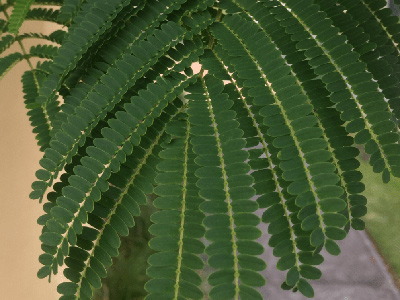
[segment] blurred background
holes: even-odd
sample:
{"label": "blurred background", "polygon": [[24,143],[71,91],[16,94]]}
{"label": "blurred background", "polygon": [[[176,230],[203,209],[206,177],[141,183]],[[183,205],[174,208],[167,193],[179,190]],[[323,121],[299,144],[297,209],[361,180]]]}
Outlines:
{"label": "blurred background", "polygon": [[[35,201],[29,199],[30,185],[35,179],[34,174],[39,167],[38,161],[42,156],[38,149],[30,127],[23,100],[21,76],[28,66],[24,60],[0,81],[0,135],[1,139],[0,156],[0,189],[2,206],[0,212],[0,294],[0,299],[20,300],[24,299],[37,300],[51,300],[58,299],[56,285],[63,280],[62,276],[54,277],[50,284],[45,280],[37,280],[36,273],[40,266],[37,258],[41,253],[39,238],[41,227],[36,224],[36,220],[42,213],[42,207]],[[370,240],[383,260],[386,270],[393,280],[392,285],[400,287],[400,179],[394,179],[387,185],[382,185],[380,176],[373,173],[361,148],[360,162],[362,170],[365,175],[366,195],[368,199],[368,212],[364,219],[367,225],[367,232]],[[128,237],[123,239],[119,257],[109,271],[110,276],[105,280],[103,289],[96,292],[95,300],[124,300],[143,299],[144,295],[143,285],[147,279],[145,272],[147,256],[151,253],[146,244],[150,237],[146,230],[149,225],[148,216],[152,213],[152,208],[143,211],[143,216],[135,221],[142,226],[136,226]],[[48,25],[41,25],[34,21],[25,23],[21,31],[50,33]],[[351,300],[368,299],[363,298],[334,298]],[[270,264],[268,272],[272,271],[274,264]],[[283,298],[267,298],[273,300],[283,299]],[[354,257],[361,254],[354,252]],[[28,42],[25,47],[30,47]]]}
{"label": "blurred background", "polygon": [[[20,300],[24,299],[41,300],[50,300],[59,299],[56,290],[58,277],[50,284],[45,280],[40,280],[36,277],[36,273],[41,266],[38,261],[38,257],[41,253],[40,242],[38,238],[41,232],[41,227],[35,222],[42,213],[42,209],[38,202],[29,199],[30,185],[35,179],[35,171],[40,167],[38,161],[42,157],[33,135],[26,112],[23,100],[21,77],[24,71],[28,69],[27,61],[22,61],[3,78],[0,83],[0,135],[1,139],[0,156],[0,189],[1,193],[0,228],[0,299]],[[47,29],[34,21],[23,25],[22,31],[42,32]],[[28,42],[32,43],[35,41],[28,41],[25,46],[30,47]],[[20,50],[15,48],[8,51]]]}

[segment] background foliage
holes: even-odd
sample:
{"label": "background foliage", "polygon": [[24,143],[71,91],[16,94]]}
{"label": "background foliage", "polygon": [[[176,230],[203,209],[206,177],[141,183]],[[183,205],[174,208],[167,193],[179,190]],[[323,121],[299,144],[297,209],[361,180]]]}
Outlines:
{"label": "background foliage", "polygon": [[[43,227],[40,278],[50,277],[61,268],[68,281],[57,286],[62,299],[90,299],[104,281],[109,288],[113,283],[104,279],[124,254],[136,262],[130,274],[137,282],[127,294],[112,297],[131,297],[133,293],[148,294],[145,299],[201,299],[205,292],[211,299],[262,299],[256,288],[264,284],[265,262],[258,257],[265,249],[256,241],[263,233],[256,227],[261,221],[269,224],[268,233],[272,235],[268,245],[279,259],[276,267],[288,274],[281,287],[313,298],[314,292],[309,281],[319,279],[322,273],[317,267],[324,259],[320,252],[324,247],[331,255],[339,255],[340,249],[335,241],[344,239],[350,229],[363,230],[367,203],[355,145],[364,145],[374,172],[381,173],[383,182],[388,183],[391,177],[400,177],[399,134],[399,23],[384,1],[277,0],[261,1],[232,0],[226,1],[140,1],[117,0],[9,1],[1,6],[4,16],[0,26],[3,33],[0,46],[2,52],[17,43],[21,51],[4,55],[0,61],[0,76],[24,59],[31,68],[23,76],[26,109],[40,148],[44,153],[29,197],[43,203],[44,213],[37,221]],[[59,24],[63,27],[49,35],[34,33],[18,34],[23,20],[42,20]],[[23,40],[28,38],[52,42],[25,49]],[[137,253],[148,256],[146,276],[138,275],[144,267]],[[191,66],[199,61],[203,69],[195,75]],[[149,240],[150,249],[139,247]],[[35,67],[32,59],[36,57],[41,58]]]}

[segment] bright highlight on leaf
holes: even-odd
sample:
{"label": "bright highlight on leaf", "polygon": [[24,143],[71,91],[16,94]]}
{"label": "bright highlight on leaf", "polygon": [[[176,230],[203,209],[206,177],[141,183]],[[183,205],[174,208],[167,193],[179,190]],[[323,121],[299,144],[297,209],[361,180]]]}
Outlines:
{"label": "bright highlight on leaf", "polygon": [[[149,237],[146,282],[142,288],[147,294],[146,299],[265,299],[260,290],[266,283],[267,264],[260,256],[269,250],[277,259],[276,268],[285,273],[281,299],[289,289],[309,298],[315,297],[311,281],[321,279],[322,249],[334,257],[341,254],[340,243],[351,229],[364,230],[367,199],[362,194],[365,189],[357,158],[363,146],[373,171],[382,174],[383,184],[400,175],[399,121],[400,116],[399,59],[400,26],[398,17],[392,15],[383,0],[281,0],[267,1],[245,0],[178,0],[112,0],[18,1],[1,4],[4,17],[0,22],[3,35],[0,41],[0,79],[22,60],[30,67],[22,77],[25,105],[39,147],[43,154],[29,198],[43,202],[44,213],[37,221],[42,227],[39,278],[50,278],[62,268],[66,280],[57,287],[62,300],[91,299],[104,282],[125,238],[132,235],[132,227]],[[18,32],[25,19],[58,23],[63,27],[48,35]],[[141,223],[142,210],[153,208],[148,229]],[[24,44],[28,38],[39,42],[28,49]],[[268,232],[269,242],[263,245],[258,240]],[[200,64],[200,73],[193,74],[192,65]],[[265,233],[259,229],[260,222],[269,224]],[[7,53],[13,45],[17,46],[18,52]],[[54,5],[50,10],[41,5]]]}

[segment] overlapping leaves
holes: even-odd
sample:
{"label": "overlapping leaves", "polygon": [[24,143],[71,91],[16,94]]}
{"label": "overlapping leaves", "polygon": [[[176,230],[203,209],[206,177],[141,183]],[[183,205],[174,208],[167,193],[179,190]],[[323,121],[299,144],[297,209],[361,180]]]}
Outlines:
{"label": "overlapping leaves", "polygon": [[[32,3],[59,6],[61,1],[16,1],[0,5],[5,17],[0,24],[3,34],[0,43],[1,54],[17,42],[22,52],[8,53],[0,59],[0,77],[19,62],[26,59],[31,69],[22,76],[26,108],[43,155],[30,198],[42,200],[50,187],[39,224],[43,226],[40,277],[51,277],[61,265],[67,281],[57,287],[62,299],[91,299],[94,290],[99,287],[120,247],[120,236],[126,236],[140,214],[140,205],[149,205],[147,198],[154,193],[157,212],[152,215],[150,233],[154,236],[149,245],[156,253],[149,257],[147,299],[202,299],[206,293],[211,299],[263,299],[257,288],[265,284],[265,262],[259,258],[265,248],[279,258],[276,268],[287,273],[281,288],[300,292],[307,297],[315,295],[309,281],[319,279],[322,273],[317,267],[324,259],[320,252],[324,247],[332,256],[341,253],[336,241],[345,238],[350,229],[363,230],[366,201],[355,145],[364,145],[374,171],[382,174],[383,183],[400,176],[400,156],[398,120],[400,116],[399,63],[400,22],[385,6],[385,1],[367,0],[272,0],[268,1],[230,0],[223,1],[121,0],[94,1],[68,0],[58,9],[30,7]],[[18,33],[23,20],[41,20],[63,24],[68,32],[58,30],[51,34]],[[268,223],[269,245],[260,245],[256,240],[263,234],[257,227],[260,221]],[[51,41],[53,45],[37,45],[26,51],[23,42],[29,38]],[[202,66],[200,73],[194,75],[191,66],[198,60]],[[201,289],[206,265],[209,289]],[[41,60],[35,68],[32,58]]]}

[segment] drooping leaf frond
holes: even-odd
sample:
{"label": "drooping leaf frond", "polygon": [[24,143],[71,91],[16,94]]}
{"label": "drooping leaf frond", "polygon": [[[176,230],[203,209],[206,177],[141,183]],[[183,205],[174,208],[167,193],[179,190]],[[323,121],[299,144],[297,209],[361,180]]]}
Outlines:
{"label": "drooping leaf frond", "polygon": [[[49,134],[50,130],[48,122],[44,114],[40,104],[36,103],[35,100],[38,95],[38,90],[41,83],[45,79],[45,75],[37,71],[27,71],[22,77],[23,89],[25,101],[24,100],[25,106],[28,110],[28,114],[31,125],[34,128],[33,131],[36,135],[36,139],[38,140],[38,144],[43,152],[50,141],[50,136]],[[43,171],[39,176],[43,176],[48,177]]]}
{"label": "drooping leaf frond", "polygon": [[155,178],[157,185],[155,192],[159,197],[154,200],[154,205],[161,210],[152,215],[151,219],[154,223],[149,229],[150,233],[155,236],[148,245],[158,252],[148,258],[149,266],[147,273],[152,279],[146,283],[146,290],[150,293],[145,299],[159,299],[163,297],[174,299],[181,297],[193,299],[203,299],[203,294],[199,287],[202,281],[196,270],[204,268],[204,262],[197,256],[204,252],[204,245],[200,239],[205,234],[202,225],[204,214],[198,211],[201,200],[198,196],[198,189],[195,184],[196,180],[195,174],[196,168],[190,142],[190,126],[185,115],[182,115],[180,119],[170,122],[165,130],[174,137],[171,142],[165,145],[163,150],[159,154],[161,159],[157,166],[159,173]]}
{"label": "drooping leaf frond", "polygon": [[9,70],[13,68],[17,63],[23,60],[23,56],[19,53],[13,53],[1,58],[0,59],[0,79],[6,75]]}
{"label": "drooping leaf frond", "polygon": [[[26,60],[30,68],[22,77],[26,109],[40,149],[44,152],[29,198],[42,200],[44,213],[37,221],[43,228],[40,238],[42,245],[40,278],[50,277],[62,268],[66,280],[57,287],[62,300],[91,299],[109,273],[114,257],[118,257],[121,237],[128,236],[144,206],[155,206],[149,229],[151,254],[148,259],[147,299],[264,299],[258,289],[265,284],[266,263],[258,256],[269,249],[277,259],[276,269],[286,272],[282,290],[300,291],[305,297],[314,297],[311,281],[320,279],[324,253],[339,255],[341,250],[336,242],[345,238],[351,229],[363,230],[367,199],[362,194],[365,188],[358,160],[359,146],[364,148],[374,172],[381,173],[384,184],[400,174],[399,121],[400,117],[399,19],[391,14],[384,0],[203,0],[199,1],[145,0],[54,0],[11,0],[1,6],[0,79],[18,62]],[[23,20],[51,21],[64,26],[48,35],[18,32]],[[268,224],[269,242],[262,246],[257,240],[264,233],[258,228],[261,222]],[[24,44],[27,38],[39,42],[27,50]],[[202,69],[197,74],[192,68],[197,61]],[[18,52],[9,52],[13,45],[18,45]]]}
{"label": "drooping leaf frond", "polygon": [[[57,148],[57,156],[45,156],[41,161],[41,166],[51,174],[49,181],[51,185],[52,180],[76,152],[78,145],[83,142],[90,130],[102,117],[102,113],[109,111],[119,102],[124,94],[146,70],[148,70],[153,61],[172,45],[177,44],[178,38],[182,39],[185,33],[181,28],[174,23],[163,25],[163,30],[158,30],[150,41],[155,47],[150,51],[144,52],[144,48],[151,43],[149,42],[143,42],[132,47],[132,54],[126,54],[119,59],[108,72],[102,76],[100,81],[95,85],[76,109],[74,113],[68,116],[68,121],[63,124],[65,128],[71,127],[67,134],[63,132],[58,132],[54,137],[54,143],[63,145],[64,149]],[[31,198],[35,199],[37,198],[41,199],[46,189],[46,184],[44,181],[40,189],[35,189],[31,194]],[[125,81],[116,81],[114,78],[125,78]],[[116,95],[113,91],[119,91]]]}
{"label": "drooping leaf frond", "polygon": [[25,17],[26,20],[43,21],[53,22],[57,24],[64,25],[64,23],[59,21],[58,18],[59,10],[40,8],[33,8],[27,12],[26,19]]}
{"label": "drooping leaf frond", "polygon": [[[344,122],[339,119],[339,113],[332,108],[333,103],[328,99],[329,93],[324,90],[323,82],[317,78],[316,74],[310,70],[310,66],[304,64],[305,55],[297,50],[294,42],[289,43],[279,38],[284,34],[284,28],[273,31],[268,28],[275,28],[280,25],[278,19],[273,23],[266,23],[262,20],[266,20],[269,13],[267,9],[260,6],[255,6],[249,10],[249,14],[253,13],[254,16],[250,15],[252,20],[260,14],[259,25],[263,30],[274,42],[285,57],[286,63],[292,67],[292,74],[297,75],[297,83],[301,88],[301,92],[309,98],[308,103],[314,105],[313,114],[317,119],[318,125],[323,131],[323,138],[329,150],[332,154],[332,160],[341,178],[341,184],[345,189],[346,203],[350,202],[350,194],[363,192],[363,187],[358,183],[362,178],[361,173],[352,170],[358,167],[357,162],[351,164],[350,162],[354,162],[354,157],[358,154],[358,150],[352,147],[354,142],[351,137],[347,135],[343,127]],[[358,218],[347,225],[352,224],[354,228],[363,228],[363,222]],[[332,120],[334,114],[339,122],[333,123]],[[347,211],[348,219],[350,216],[350,208],[348,204]],[[341,137],[343,142],[339,143],[335,142]],[[344,164],[355,167],[344,168]],[[345,157],[343,152],[348,152]],[[350,180],[349,174],[353,174]],[[330,144],[329,139],[333,139]],[[358,184],[359,188],[355,188]]]}
{"label": "drooping leaf frond", "polygon": [[[41,103],[51,102],[55,96],[55,92],[60,88],[61,83],[65,77],[76,65],[83,54],[111,25],[113,21],[122,9],[129,4],[129,1],[111,1],[104,3],[104,6],[98,8],[95,4],[95,1],[89,1],[82,6],[82,10],[75,18],[77,22],[70,27],[68,36],[60,50],[57,57],[55,57],[51,70],[53,74],[43,85],[39,97],[37,101]],[[81,23],[86,24],[85,29],[79,28]]]}
{"label": "drooping leaf frond", "polygon": [[[52,128],[50,122],[49,114],[59,105],[59,101],[54,101],[54,103],[46,108],[36,102],[41,83],[47,76],[43,76],[42,72],[36,71],[31,60],[32,57],[47,58],[51,59],[56,51],[54,46],[39,44],[31,47],[31,51],[27,51],[23,42],[26,38],[32,38],[51,41],[51,42],[61,44],[66,31],[57,30],[49,35],[45,35],[38,33],[25,33],[17,34],[21,23],[25,20],[31,19],[46,20],[40,16],[42,12],[49,14],[47,9],[36,8],[29,10],[31,3],[30,1],[19,1],[17,3],[8,0],[6,4],[2,4],[1,9],[6,19],[0,19],[3,32],[7,31],[15,34],[4,34],[0,42],[0,54],[9,49],[12,45],[17,44],[21,52],[16,52],[0,58],[0,66],[1,64],[0,77],[4,76],[14,65],[23,60],[27,62],[31,70],[24,75],[22,79],[25,93],[25,102],[35,134],[42,152],[47,147],[50,140],[50,132]],[[9,16],[7,9],[14,6],[13,15]],[[37,69],[43,71],[43,65],[39,61]],[[57,10],[51,10],[50,14],[57,13]],[[14,30],[9,30],[10,26],[15,26]]]}
{"label": "drooping leaf frond", "polygon": [[29,56],[32,57],[36,56],[42,58],[52,59],[57,54],[58,48],[50,45],[39,45],[35,46],[32,46],[30,50],[29,51]]}
{"label": "drooping leaf frond", "polygon": [[265,279],[257,272],[265,269],[265,263],[254,255],[263,254],[263,247],[253,241],[261,236],[261,231],[256,227],[260,221],[259,217],[253,214],[257,209],[257,203],[249,199],[255,195],[255,190],[251,186],[253,179],[247,174],[250,170],[250,166],[244,162],[249,156],[243,149],[246,143],[242,136],[244,132],[237,128],[239,124],[235,119],[236,115],[234,111],[230,109],[233,103],[223,91],[224,87],[223,82],[207,75],[203,78],[199,79],[196,84],[186,90],[191,93],[185,97],[189,100],[189,122],[193,125],[191,142],[193,146],[193,151],[197,156],[195,161],[200,167],[195,174],[199,179],[196,184],[199,188],[199,196],[205,200],[199,207],[207,215],[203,222],[207,229],[205,238],[211,242],[204,252],[209,256],[207,263],[210,267],[218,270],[209,275],[208,282],[213,287],[208,294],[213,299],[218,299],[245,298],[262,299],[261,295],[252,287],[264,285]]}
{"label": "drooping leaf frond", "polygon": [[[160,78],[157,84],[151,84],[147,93],[143,92],[137,97],[133,97],[130,102],[125,105],[125,111],[117,113],[115,118],[108,121],[110,129],[102,128],[102,138],[93,139],[93,145],[87,148],[88,157],[81,158],[82,167],[76,170],[74,185],[64,187],[61,196],[56,200],[57,204],[50,211],[52,218],[57,220],[68,234],[62,237],[60,232],[44,232],[42,236],[42,242],[47,245],[57,247],[52,263],[48,266],[49,276],[51,268],[55,268],[58,262],[56,256],[66,255],[62,247],[63,242],[67,239],[70,244],[74,246],[76,242],[76,235],[81,233],[83,220],[87,220],[87,214],[93,210],[93,206],[100,198],[101,192],[106,192],[109,185],[107,181],[111,174],[119,171],[121,165],[126,159],[126,155],[132,155],[132,145],[138,145],[141,136],[146,133],[146,127],[151,125],[155,117],[159,116],[167,105],[169,101],[173,100],[192,79],[181,75],[179,80],[173,78],[165,80]],[[59,207],[64,197],[76,202],[76,206],[67,208]],[[153,110],[151,105],[147,105],[147,111],[144,107],[147,101],[153,101],[157,106]],[[92,172],[94,176],[89,181],[84,172]],[[51,235],[55,240],[43,240],[43,237]],[[50,152],[50,147],[46,152],[55,154],[55,151]],[[164,97],[164,91],[169,91]],[[112,132],[119,132],[118,136]]]}
{"label": "drooping leaf frond", "polygon": [[16,2],[11,15],[8,26],[8,30],[10,33],[17,34],[28,12],[31,5],[33,4],[34,0],[16,0]]}
{"label": "drooping leaf frond", "polygon": [[[165,125],[178,111],[176,105],[181,105],[179,100],[169,106],[167,112],[154,121],[157,125],[143,137],[140,145],[131,147],[132,151],[119,171],[111,175],[110,182],[118,182],[117,186],[110,188],[92,208],[88,216],[88,223],[95,228],[83,227],[82,232],[77,236],[76,245],[84,248],[85,252],[74,246],[68,248],[68,257],[64,260],[68,268],[64,270],[64,274],[72,283],[60,284],[58,288],[59,292],[68,295],[72,285],[79,297],[83,298],[88,295],[90,299],[93,288],[99,288],[101,284],[100,277],[106,277],[105,267],[111,265],[111,257],[117,256],[120,243],[118,235],[128,236],[128,229],[135,225],[133,217],[140,215],[139,205],[147,204],[146,196],[152,192],[152,185],[154,181],[155,167],[157,160],[157,155],[160,150],[160,145],[165,139]],[[75,261],[86,261],[90,263],[82,267],[82,263],[76,265]],[[97,259],[99,253],[104,257]]]}
{"label": "drooping leaf frond", "polygon": [[[392,141],[380,136],[391,131],[396,127],[389,114],[384,113],[389,109],[383,95],[378,90],[378,84],[370,79],[368,77],[365,63],[359,61],[360,54],[352,51],[345,45],[337,50],[337,46],[340,40],[347,37],[342,35],[329,39],[334,32],[338,33],[339,29],[331,26],[332,21],[328,19],[317,29],[311,29],[312,22],[309,18],[305,18],[310,12],[297,6],[293,8],[289,0],[284,6],[290,10],[283,11],[287,17],[296,19],[303,28],[299,27],[300,31],[309,34],[311,38],[298,43],[298,48],[308,50],[310,54],[309,58],[316,60],[315,68],[317,74],[326,78],[327,88],[332,94],[330,98],[335,103],[338,111],[342,112],[341,118],[347,122],[346,131],[356,135],[366,146],[365,151],[371,155],[370,163],[375,166],[382,174],[384,181],[387,181],[390,175],[399,176],[397,151],[396,140]],[[326,14],[319,11],[319,6],[315,6],[315,18],[323,20]],[[322,51],[322,56],[318,56],[310,51],[316,47]],[[338,74],[337,78],[331,83],[327,78],[333,74]],[[326,57],[320,61],[317,61],[318,57]],[[352,103],[352,111],[347,107]],[[331,30],[327,36],[325,30]],[[304,5],[310,4],[308,0]],[[370,106],[372,100],[374,105]],[[385,140],[381,143],[379,139]]]}

